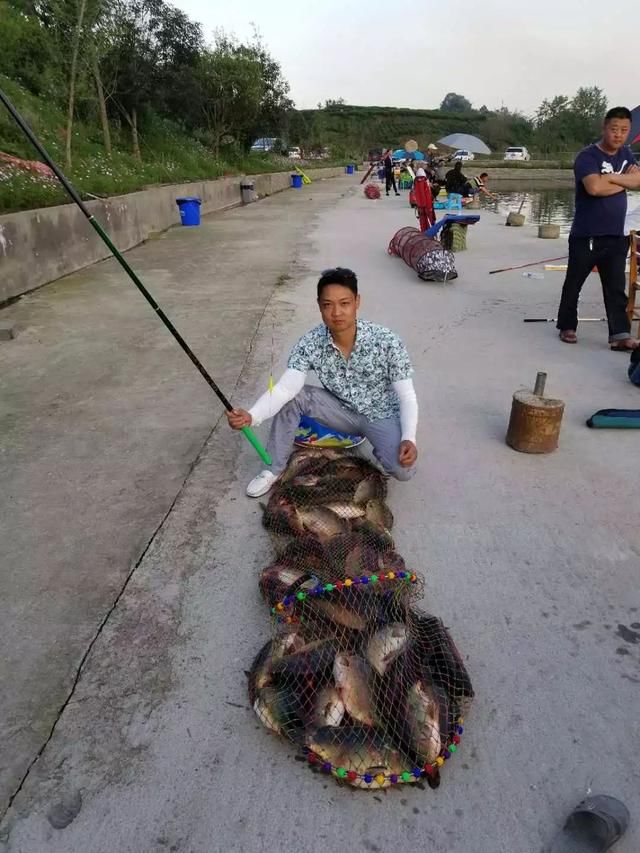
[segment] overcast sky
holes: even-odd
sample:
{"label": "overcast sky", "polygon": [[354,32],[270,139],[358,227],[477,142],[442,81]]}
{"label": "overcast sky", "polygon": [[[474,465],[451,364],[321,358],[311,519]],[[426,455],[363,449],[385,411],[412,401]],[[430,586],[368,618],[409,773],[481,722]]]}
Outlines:
{"label": "overcast sky", "polygon": [[423,0],[405,3],[374,0],[319,0],[303,3],[262,0],[173,0],[174,4],[201,23],[207,39],[218,26],[242,39],[249,38],[253,21],[274,58],[280,62],[297,108],[315,107],[319,101],[341,97],[351,104],[436,108],[446,93],[453,90],[467,97],[477,107],[485,104],[491,109],[504,105],[532,115],[543,98],[561,94],[573,95],[578,87],[597,85],[603,89],[611,106],[621,104],[632,108],[640,103],[637,38],[640,21],[640,3],[622,0],[610,6],[590,0],[486,0],[478,4],[475,0]]}

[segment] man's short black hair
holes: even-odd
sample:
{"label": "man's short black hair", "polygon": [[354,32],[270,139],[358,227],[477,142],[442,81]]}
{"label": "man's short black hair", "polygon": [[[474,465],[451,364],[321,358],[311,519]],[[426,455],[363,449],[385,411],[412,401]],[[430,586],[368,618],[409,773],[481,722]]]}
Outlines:
{"label": "man's short black hair", "polygon": [[332,284],[336,284],[344,286],[350,289],[354,295],[358,295],[358,284],[356,274],[350,268],[336,267],[323,271],[317,285],[317,296],[319,300],[324,287]]}
{"label": "man's short black hair", "polygon": [[479,177],[481,179],[489,177],[489,174],[486,172],[482,172]]}
{"label": "man's short black hair", "polygon": [[632,116],[631,112],[628,108],[619,106],[610,109],[605,116],[604,122],[605,124],[614,119],[626,119],[632,122]]}

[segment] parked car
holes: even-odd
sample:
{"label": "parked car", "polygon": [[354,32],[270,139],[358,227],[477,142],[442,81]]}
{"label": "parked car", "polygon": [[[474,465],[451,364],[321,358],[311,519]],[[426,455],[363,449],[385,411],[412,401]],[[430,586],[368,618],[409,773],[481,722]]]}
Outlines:
{"label": "parked car", "polygon": [[301,159],[301,148],[296,146],[289,149],[288,154],[288,159]]}
{"label": "parked car", "polygon": [[251,152],[259,152],[263,153],[270,152],[274,149],[277,138],[270,138],[264,137],[256,140],[251,147]]}
{"label": "parked car", "polygon": [[532,157],[525,146],[512,146],[506,149],[504,156],[505,161],[511,160],[524,161],[529,161]]}
{"label": "parked car", "polygon": [[459,149],[453,154],[453,159],[459,161],[471,161],[475,159],[474,153],[464,149]]}

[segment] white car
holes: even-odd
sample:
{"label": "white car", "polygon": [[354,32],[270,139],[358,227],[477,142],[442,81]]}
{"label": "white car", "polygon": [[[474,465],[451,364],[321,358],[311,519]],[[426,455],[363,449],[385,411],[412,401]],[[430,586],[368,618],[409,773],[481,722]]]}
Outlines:
{"label": "white car", "polygon": [[290,149],[289,148],[288,155],[289,159],[301,159],[301,149],[297,146]]}
{"label": "white car", "polygon": [[471,161],[475,159],[474,153],[464,149],[459,149],[453,154],[453,159],[459,161]]}
{"label": "white car", "polygon": [[532,157],[525,146],[513,146],[506,149],[504,156],[505,161],[513,160],[520,161],[529,161]]}

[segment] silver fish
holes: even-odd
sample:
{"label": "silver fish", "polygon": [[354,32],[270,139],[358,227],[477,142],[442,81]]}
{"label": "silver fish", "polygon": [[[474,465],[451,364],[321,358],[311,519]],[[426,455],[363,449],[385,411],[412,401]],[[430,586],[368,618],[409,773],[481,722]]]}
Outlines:
{"label": "silver fish", "polygon": [[341,653],[336,656],[334,663],[334,678],[338,692],[349,715],[355,720],[366,725],[372,726],[374,722],[372,711],[372,698],[369,684],[370,668],[366,661],[359,656]]}
{"label": "silver fish", "polygon": [[330,510],[340,517],[348,519],[361,517],[365,515],[365,509],[362,507],[355,504],[344,501],[340,502],[325,504],[326,508]]}
{"label": "silver fish", "polygon": [[318,694],[315,701],[313,721],[314,725],[318,727],[330,726],[335,727],[340,725],[344,717],[345,711],[345,706],[336,687],[330,685],[323,688]]}
{"label": "silver fish", "polygon": [[358,484],[353,496],[353,501],[358,504],[365,504],[370,500],[385,497],[385,489],[384,482],[381,476],[377,474],[373,474],[365,478]]}
{"label": "silver fish", "polygon": [[304,603],[312,614],[319,614],[325,617],[334,623],[353,630],[360,631],[364,629],[366,623],[363,617],[349,608],[337,602],[329,601],[319,597],[308,597]]}
{"label": "silver fish", "polygon": [[322,542],[325,543],[335,536],[347,531],[348,527],[348,522],[338,516],[333,512],[325,507],[321,506],[316,506],[304,510],[296,509],[295,514],[299,524],[302,528],[315,536]]}
{"label": "silver fish", "polygon": [[412,743],[420,759],[428,763],[433,763],[439,755],[442,746],[440,730],[440,710],[438,700],[432,688],[421,680],[412,685],[407,694],[406,709],[406,718],[411,736]]}
{"label": "silver fish", "polygon": [[382,501],[378,499],[368,500],[365,506],[365,513],[367,520],[387,530],[391,530],[393,526],[393,515],[387,505]]}
{"label": "silver fish", "polygon": [[407,628],[403,623],[395,622],[386,626],[374,634],[368,642],[366,655],[367,659],[373,668],[379,673],[382,677],[391,663],[401,654],[407,643],[408,635]]}

